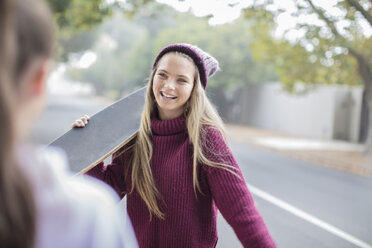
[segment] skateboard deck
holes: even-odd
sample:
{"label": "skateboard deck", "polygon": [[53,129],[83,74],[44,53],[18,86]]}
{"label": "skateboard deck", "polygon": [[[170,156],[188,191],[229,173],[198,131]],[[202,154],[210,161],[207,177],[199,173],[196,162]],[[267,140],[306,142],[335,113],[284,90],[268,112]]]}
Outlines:
{"label": "skateboard deck", "polygon": [[146,87],[140,89],[128,96],[121,99],[90,117],[89,124],[82,128],[73,128],[52,142],[50,146],[60,147],[66,152],[69,162],[70,169],[74,172],[79,173],[84,173],[89,170],[124,146],[137,132],[140,124],[141,113],[144,106]]}

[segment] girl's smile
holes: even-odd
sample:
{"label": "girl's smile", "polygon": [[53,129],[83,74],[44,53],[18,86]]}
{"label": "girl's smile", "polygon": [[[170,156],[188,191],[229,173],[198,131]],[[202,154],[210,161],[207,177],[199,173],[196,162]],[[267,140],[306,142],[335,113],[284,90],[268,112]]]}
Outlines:
{"label": "girl's smile", "polygon": [[183,114],[185,103],[189,100],[193,87],[194,83],[195,67],[194,63],[183,56],[175,53],[170,53],[163,56],[163,57],[159,62],[158,67],[154,76],[152,89],[157,103],[160,120],[167,120],[176,118]]}
{"label": "girl's smile", "polygon": [[178,97],[177,96],[173,96],[172,94],[169,94],[163,91],[160,91],[161,96],[162,96],[164,101],[169,101],[174,100]]}

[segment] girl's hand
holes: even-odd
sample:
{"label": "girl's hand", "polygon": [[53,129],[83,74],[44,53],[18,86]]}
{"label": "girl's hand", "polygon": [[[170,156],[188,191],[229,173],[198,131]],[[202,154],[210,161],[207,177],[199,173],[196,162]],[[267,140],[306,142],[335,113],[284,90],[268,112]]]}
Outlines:
{"label": "girl's hand", "polygon": [[72,124],[72,128],[77,127],[85,127],[86,124],[88,124],[88,122],[90,119],[91,118],[87,115],[84,116],[79,119],[75,120]]}

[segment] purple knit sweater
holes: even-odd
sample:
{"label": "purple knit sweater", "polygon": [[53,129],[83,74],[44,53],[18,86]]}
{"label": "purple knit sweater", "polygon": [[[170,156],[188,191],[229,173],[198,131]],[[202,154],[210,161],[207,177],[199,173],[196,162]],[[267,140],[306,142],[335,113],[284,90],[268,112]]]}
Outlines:
{"label": "purple knit sweater", "polygon": [[[154,216],[150,222],[149,212],[145,204],[136,191],[127,195],[127,209],[133,225],[140,247],[168,247],[172,248],[191,247],[189,248],[202,247],[208,248],[215,247],[217,240],[217,207],[232,227],[244,247],[276,247],[266,227],[262,218],[255,207],[253,199],[247,187],[239,167],[230,150],[219,132],[210,127],[206,135],[209,159],[218,162],[224,162],[237,168],[238,177],[225,170],[203,165],[199,166],[199,180],[203,194],[198,193],[196,198],[193,187],[192,166],[192,148],[186,130],[186,122],[184,116],[172,120],[162,121],[153,118],[151,122],[153,147],[153,154],[151,165],[153,176],[157,187],[163,199],[159,203],[161,209],[165,215],[165,220],[161,220]],[[124,183],[124,169],[128,164],[130,151],[118,156],[114,153],[112,164],[106,166],[102,163],[86,173],[102,180],[112,186],[122,198],[130,190],[131,182],[129,175]]]}

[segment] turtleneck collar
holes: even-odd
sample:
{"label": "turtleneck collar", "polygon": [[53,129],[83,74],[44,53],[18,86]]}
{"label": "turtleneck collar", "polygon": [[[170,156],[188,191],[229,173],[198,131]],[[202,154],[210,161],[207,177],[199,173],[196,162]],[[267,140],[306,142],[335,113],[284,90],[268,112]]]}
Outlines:
{"label": "turtleneck collar", "polygon": [[163,136],[172,135],[185,132],[186,130],[186,119],[184,115],[181,115],[181,116],[174,119],[169,120],[165,120],[163,121],[158,119],[157,115],[152,115],[151,120],[151,128],[154,135],[161,135]]}

